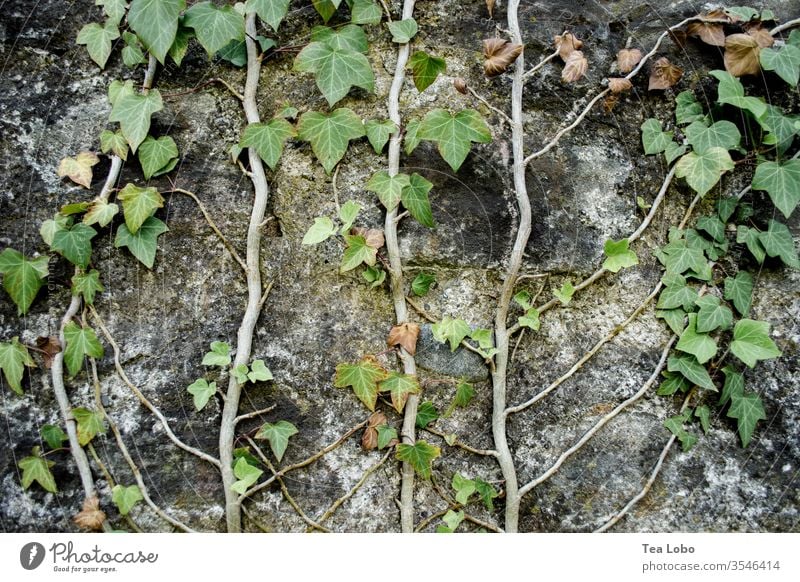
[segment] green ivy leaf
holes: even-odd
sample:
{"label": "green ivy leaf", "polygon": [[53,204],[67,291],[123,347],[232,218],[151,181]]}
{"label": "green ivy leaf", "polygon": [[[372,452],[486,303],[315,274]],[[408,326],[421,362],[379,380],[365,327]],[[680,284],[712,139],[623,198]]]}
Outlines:
{"label": "green ivy leaf", "polygon": [[665,159],[668,165],[670,165],[677,159],[686,153],[687,149],[687,146],[683,144],[678,144],[670,140],[664,152]]}
{"label": "green ivy leaf", "polygon": [[335,13],[342,0],[312,0],[315,8],[323,19],[326,24]]}
{"label": "green ivy leaf", "polygon": [[680,373],[688,380],[694,384],[711,391],[716,392],[718,391],[706,369],[697,360],[692,354],[676,354],[669,357],[668,362],[668,371]]}
{"label": "green ivy leaf", "polygon": [[301,140],[310,142],[315,155],[320,161],[329,175],[334,167],[343,157],[347,149],[349,141],[364,136],[365,132],[364,126],[360,119],[352,110],[345,108],[338,108],[328,115],[312,111],[302,114],[298,122],[298,135]]}
{"label": "green ivy leaf", "polygon": [[415,296],[425,296],[429,291],[432,284],[436,282],[436,277],[432,274],[421,272],[415,276],[412,282],[411,289]]}
{"label": "green ivy leaf", "polygon": [[685,452],[689,451],[697,442],[697,436],[687,432],[684,427],[689,411],[684,412],[686,413],[668,418],[663,424],[668,430],[678,438],[682,445],[682,450]]}
{"label": "green ivy leaf", "polygon": [[112,490],[112,500],[117,507],[121,515],[126,516],[137,503],[143,500],[143,496],[138,486],[135,484],[127,487],[117,483]]}
{"label": "green ivy leaf", "polygon": [[428,193],[432,189],[433,184],[417,173],[413,173],[410,177],[408,185],[401,190],[401,200],[404,206],[414,218],[424,226],[431,228],[435,228],[435,223],[433,217]]}
{"label": "green ivy leaf", "polygon": [[767,231],[759,233],[759,239],[769,257],[780,257],[783,262],[788,266],[795,268],[800,268],[800,264],[791,233],[785,224],[773,220],[769,220]]}
{"label": "green ivy leaf", "polygon": [[103,12],[107,15],[108,19],[116,24],[119,24],[125,16],[128,5],[126,0],[95,0],[95,6],[103,6]]}
{"label": "green ivy leaf", "polygon": [[323,43],[334,49],[347,50],[367,54],[369,46],[367,37],[362,28],[354,24],[348,24],[341,27],[333,28],[322,26],[316,26],[312,29],[311,36],[311,41]]}
{"label": "green ivy leaf", "polygon": [[340,234],[345,234],[349,231],[362,207],[360,204],[353,200],[349,200],[342,205],[339,211],[339,218],[342,222],[342,226],[340,230]]}
{"label": "green ivy leaf", "polygon": [[474,388],[471,384],[462,379],[457,385],[455,397],[446,411],[445,416],[450,416],[456,407],[464,408],[468,406],[474,397],[475,393]]}
{"label": "green ivy leaf", "polygon": [[281,462],[283,456],[288,446],[288,442],[290,437],[298,433],[298,429],[292,423],[282,420],[274,424],[267,422],[260,429],[255,438],[260,439],[265,439],[269,441],[270,447],[278,462]]}
{"label": "green ivy leaf", "polygon": [[308,229],[301,243],[303,245],[314,245],[322,242],[326,240],[331,236],[335,234],[337,230],[330,218],[326,217],[316,217],[314,220],[314,224]]}
{"label": "green ivy leaf", "polygon": [[128,231],[132,234],[136,234],[145,221],[152,216],[156,209],[162,208],[164,204],[164,200],[160,193],[153,187],[142,188],[129,183],[118,193],[117,198],[122,204],[125,221]]}
{"label": "green ivy leaf", "polygon": [[88,53],[94,62],[102,69],[104,68],[112,49],[112,40],[119,38],[119,31],[116,23],[109,19],[103,26],[97,23],[90,23],[83,26],[79,32],[77,38],[76,43],[80,45],[86,45]]}
{"label": "green ivy leaf", "polygon": [[436,533],[454,533],[456,529],[464,519],[465,515],[463,511],[456,512],[452,510],[448,510],[442,518],[446,525],[438,525],[436,529]]}
{"label": "green ivy leaf", "polygon": [[682,374],[670,372],[662,372],[662,375],[665,379],[658,388],[657,395],[662,396],[669,396],[679,391],[684,393],[692,387],[692,384],[686,380]]}
{"label": "green ivy leaf", "polygon": [[694,416],[698,418],[700,421],[704,434],[708,434],[710,427],[710,411],[709,407],[705,405],[702,405],[695,408],[694,412]]}
{"label": "green ivy leaf", "polygon": [[782,353],[769,336],[769,326],[767,322],[748,319],[742,319],[735,324],[733,335],[733,340],[730,346],[731,352],[752,369],[758,361],[780,357]]}
{"label": "green ivy leaf", "polygon": [[393,440],[396,441],[398,440],[398,435],[396,429],[388,425],[384,424],[377,427],[376,428],[378,435],[378,449],[382,449],[388,446]]}
{"label": "green ivy leaf", "polygon": [[749,251],[753,257],[759,264],[763,262],[766,256],[766,252],[760,241],[759,235],[760,233],[756,230],[743,225],[737,225],[737,243],[745,243]]}
{"label": "green ivy leaf", "polygon": [[378,387],[380,392],[389,392],[390,394],[393,406],[399,413],[402,413],[409,395],[419,393],[421,390],[418,380],[415,375],[408,375],[390,371],[386,379],[380,382]]}
{"label": "green ivy leaf", "polygon": [[790,160],[783,163],[770,161],[764,161],[758,164],[752,182],[752,190],[766,190],[774,204],[784,215],[788,219],[800,201],[800,160]]}
{"label": "green ivy leaf", "polygon": [[200,378],[187,387],[188,392],[193,395],[193,402],[197,411],[201,411],[207,404],[210,399],[216,392],[217,387],[216,382],[209,383],[204,379]]}
{"label": "green ivy leaf", "polygon": [[476,490],[475,481],[465,478],[459,473],[454,473],[451,484],[456,493],[455,499],[457,503],[461,504],[462,506],[467,505],[471,496]]}
{"label": "green ivy leaf", "polygon": [[742,316],[746,316],[751,305],[753,287],[754,285],[752,276],[747,271],[741,271],[734,277],[726,277],[724,284],[724,291],[723,295],[725,299],[731,301],[736,309]]}
{"label": "green ivy leaf", "polygon": [[0,342],[0,367],[10,388],[19,395],[23,395],[23,391],[21,385],[25,367],[35,367],[35,364],[30,355],[25,345],[20,343],[18,337],[16,336],[11,339],[11,342]]}
{"label": "green ivy leaf", "polygon": [[95,237],[97,233],[93,228],[82,223],[78,223],[70,227],[58,230],[53,237],[52,249],[58,252],[75,265],[85,270],[90,262],[92,252],[91,239]]}
{"label": "green ivy leaf", "polygon": [[520,326],[529,328],[534,331],[538,331],[541,327],[540,316],[540,311],[534,308],[529,308],[523,316],[518,317],[518,322]]}
{"label": "green ivy leaf", "polygon": [[88,273],[77,273],[71,278],[73,296],[82,295],[87,304],[93,304],[95,293],[104,291],[104,287],[100,281],[98,271],[93,269]]}
{"label": "green ivy leaf", "polygon": [[[679,336],[683,333],[685,326],[686,312],[680,307],[667,309],[657,309],[655,313],[656,317],[664,319],[668,326],[675,334]],[[671,299],[681,307],[688,298],[686,297],[675,297]],[[680,293],[684,293],[682,290]],[[696,298],[696,293],[694,295]]]}
{"label": "green ivy leaf", "polygon": [[690,247],[686,240],[677,240],[669,243],[662,248],[664,259],[662,262],[665,266],[668,274],[681,274],[689,270],[700,272],[706,267],[706,260],[701,249]]}
{"label": "green ivy leaf", "polygon": [[391,135],[397,131],[397,126],[392,120],[368,120],[365,124],[366,135],[376,154],[380,154]]}
{"label": "green ivy leaf", "polygon": [[122,56],[124,64],[129,67],[133,68],[140,64],[146,63],[147,61],[144,54],[141,43],[136,35],[127,31],[122,33],[122,36],[125,46],[122,50]]}
{"label": "green ivy leaf", "polygon": [[719,180],[723,173],[734,169],[734,164],[727,150],[720,147],[712,147],[702,152],[690,152],[682,157],[676,164],[676,177],[685,178],[688,184],[701,196],[706,194]]}
{"label": "green ivy leaf", "polygon": [[731,396],[731,405],[727,414],[728,417],[737,419],[737,424],[738,430],[743,447],[747,447],[750,441],[756,425],[758,421],[767,419],[765,411],[760,397],[754,393],[748,393],[744,394]]}
{"label": "green ivy leaf", "polygon": [[800,78],[800,48],[791,44],[787,44],[778,50],[771,48],[762,48],[759,54],[760,63],[763,69],[776,72],[784,81],[793,87],[796,87]]}
{"label": "green ivy leaf", "polygon": [[368,245],[364,236],[358,235],[343,235],[347,246],[343,254],[342,262],[340,266],[340,272],[343,273],[353,269],[363,263],[370,266],[375,265],[377,254],[377,249]]}
{"label": "green ivy leaf", "polygon": [[711,295],[705,295],[697,300],[695,303],[700,308],[697,314],[697,322],[696,327],[698,332],[705,333],[719,329],[726,330],[732,325],[733,317],[732,311],[726,306],[721,304],[719,298]]}
{"label": "green ivy leaf", "polygon": [[34,299],[42,285],[42,280],[49,274],[48,265],[48,257],[44,256],[33,259],[29,259],[13,248],[5,248],[0,255],[0,271],[3,275],[3,286],[17,307],[19,316],[27,313]]}
{"label": "green ivy leaf", "polygon": [[354,364],[342,363],[337,365],[334,385],[339,388],[352,387],[357,397],[366,405],[369,410],[374,411],[378,392],[378,383],[388,378],[388,373],[377,362],[374,358],[366,357]]}
{"label": "green ivy leaf", "polygon": [[230,350],[230,346],[227,342],[215,341],[210,344],[211,351],[206,353],[201,363],[203,366],[212,366],[225,367],[231,364]]}
{"label": "green ivy leaf", "polygon": [[245,9],[247,13],[256,12],[259,17],[268,24],[273,30],[277,32],[281,22],[285,17],[288,11],[290,0],[246,0]]}
{"label": "green ivy leaf", "polygon": [[263,161],[268,165],[270,169],[274,170],[281,156],[287,139],[295,136],[296,132],[292,125],[282,118],[276,118],[266,123],[259,123],[249,124],[243,133],[239,144],[241,148],[250,147],[254,148]]}
{"label": "green ivy leaf", "polygon": [[181,65],[183,59],[188,51],[189,40],[194,37],[193,29],[180,25],[179,24],[175,38],[168,51],[168,53],[177,66]]}
{"label": "green ivy leaf", "polygon": [[134,153],[147,136],[149,131],[152,114],[163,109],[163,102],[160,94],[157,89],[150,90],[147,95],[138,94],[126,85],[119,93],[113,104],[109,120],[113,122],[119,122],[122,133],[125,137]]}
{"label": "green ivy leaf", "polygon": [[673,132],[663,132],[661,124],[657,119],[651,118],[644,121],[641,126],[641,138],[645,154],[650,155],[657,154],[665,151],[670,143],[673,143]]}
{"label": "green ivy leaf", "polygon": [[42,437],[51,449],[57,449],[61,447],[63,443],[69,439],[68,435],[57,425],[46,424],[40,428],[40,433]]}
{"label": "green ivy leaf", "polygon": [[715,356],[718,350],[716,341],[707,334],[697,332],[697,314],[693,313],[688,313],[688,324],[676,345],[676,349],[694,355],[699,363],[703,364]]}
{"label": "green ivy leaf", "polygon": [[392,35],[392,42],[400,44],[406,44],[418,33],[418,26],[416,21],[412,18],[408,18],[398,21],[388,22],[386,25],[391,33]]}
{"label": "green ivy leaf", "polygon": [[127,160],[128,146],[126,139],[120,130],[113,132],[109,130],[104,130],[101,134],[100,139],[101,151],[104,153],[112,152],[123,160]]}
{"label": "green ivy leaf", "polygon": [[[147,136],[140,146],[138,156],[143,172],[145,179],[148,180],[152,177],[165,173],[164,171],[173,160],[178,158],[179,152],[174,140],[168,136],[163,136],[156,139],[151,136]],[[163,206],[163,198],[161,203],[158,207]],[[155,193],[160,199],[160,194]],[[126,188],[133,185],[129,184]]]}
{"label": "green ivy leaf", "polygon": [[697,224],[698,228],[706,232],[716,241],[721,243],[725,241],[725,225],[717,216],[704,216],[698,219]]}
{"label": "green ivy leaf", "polygon": [[734,196],[724,197],[718,199],[716,203],[716,207],[719,218],[723,223],[727,223],[737,207],[739,202],[738,198]]}
{"label": "green ivy leaf", "polygon": [[419,129],[419,138],[436,142],[439,153],[454,171],[458,171],[470,150],[471,142],[482,143],[489,143],[492,138],[490,130],[481,116],[477,111],[470,109],[463,110],[454,115],[443,109],[434,109],[427,114],[423,120]]}
{"label": "green ivy leaf", "polygon": [[719,80],[718,90],[718,102],[724,104],[729,104],[744,110],[750,111],[756,118],[760,118],[766,111],[766,104],[761,100],[757,98],[744,95],[744,87],[738,79],[726,71],[718,70],[713,70],[709,73]]}
{"label": "green ivy leaf", "polygon": [[44,458],[40,454],[40,448],[37,446],[32,449],[32,455],[19,460],[18,465],[22,471],[22,475],[21,482],[23,490],[27,490],[34,481],[38,482],[46,491],[56,494],[58,490],[52,473],[49,469],[55,465],[55,463]]}
{"label": "green ivy leaf", "polygon": [[248,379],[253,383],[260,381],[269,381],[274,379],[272,373],[261,359],[255,359],[250,366],[250,371],[247,375]]}
{"label": "green ivy leaf", "polygon": [[294,71],[314,73],[317,85],[331,108],[348,94],[353,86],[361,88],[369,92],[374,92],[374,76],[368,60],[365,55],[349,49],[333,48],[329,44],[321,42],[310,42],[296,57],[294,63]]}
{"label": "green ivy leaf", "polygon": [[419,130],[421,126],[421,121],[413,120],[408,122],[405,128],[405,134],[403,138],[404,146],[404,150],[407,155],[410,155],[419,144],[421,140],[419,134]]}
{"label": "green ivy leaf", "polygon": [[433,460],[441,455],[441,451],[439,447],[431,445],[423,440],[419,440],[413,445],[402,443],[397,445],[396,450],[396,458],[401,461],[408,462],[419,476],[426,480],[430,479],[432,471],[432,464]]}
{"label": "green ivy leaf", "polygon": [[748,6],[734,6],[729,8],[725,8],[724,11],[727,15],[731,16],[746,23],[759,16],[758,10]]}
{"label": "green ivy leaf", "polygon": [[725,380],[722,392],[718,403],[720,407],[724,406],[733,396],[742,396],[744,393],[745,384],[744,383],[744,376],[733,367],[729,365],[723,368],[722,370],[725,376]]}
{"label": "green ivy leaf", "polygon": [[418,409],[416,417],[415,424],[418,428],[424,428],[439,418],[439,414],[432,402],[428,401],[421,403]]}
{"label": "green ivy leaf", "polygon": [[379,24],[382,18],[382,12],[380,7],[372,0],[353,0],[351,8],[351,22],[358,24]]}
{"label": "green ivy leaf", "polygon": [[178,28],[178,19],[180,14],[186,7],[185,0],[132,0],[127,17],[127,22],[148,50],[152,54],[163,64],[167,53],[173,45]]}
{"label": "green ivy leaf", "polygon": [[477,477],[474,480],[477,493],[481,498],[488,511],[494,511],[493,499],[499,497],[499,494],[491,484],[484,481]]}
{"label": "green ivy leaf", "polygon": [[387,210],[391,211],[398,205],[401,199],[401,194],[404,188],[410,185],[410,179],[408,175],[403,173],[399,173],[391,176],[384,169],[373,174],[366,186],[366,189],[377,194],[381,202]]}
{"label": "green ivy leaf", "polygon": [[155,217],[151,216],[146,220],[135,234],[131,234],[126,225],[122,224],[118,229],[114,244],[115,248],[127,247],[134,256],[143,264],[152,270],[157,249],[157,240],[158,236],[169,230],[165,224]]}
{"label": "green ivy leaf", "polygon": [[727,150],[738,148],[741,139],[741,135],[737,127],[733,123],[723,120],[715,122],[710,127],[700,121],[695,121],[685,128],[684,132],[690,145],[692,146],[694,151],[699,154],[707,151],[714,147],[718,147]]}
{"label": "green ivy leaf", "polygon": [[386,272],[379,267],[373,266],[367,266],[363,272],[362,275],[367,282],[370,283],[370,288],[374,288],[380,286],[385,280],[386,276]]}
{"label": "green ivy leaf", "polygon": [[629,240],[625,238],[619,241],[614,241],[612,238],[604,242],[604,252],[607,257],[602,266],[602,268],[615,273],[622,269],[630,267],[638,264],[638,259],[635,253],[629,249]]}
{"label": "green ivy leaf", "polygon": [[575,288],[570,281],[565,281],[560,289],[553,289],[553,295],[560,301],[562,305],[567,305],[571,300],[575,292]]}
{"label": "green ivy leaf", "polygon": [[240,364],[232,369],[231,373],[239,384],[244,384],[248,382],[248,374],[249,370],[248,366],[244,364]]}
{"label": "green ivy leaf", "polygon": [[248,463],[245,457],[240,457],[234,465],[234,475],[238,480],[230,487],[234,492],[243,495],[259,478],[263,474],[262,470]]}
{"label": "green ivy leaf", "polygon": [[462,319],[453,319],[449,317],[444,317],[441,321],[432,325],[432,333],[435,340],[441,343],[448,341],[453,352],[458,348],[460,344],[471,332],[470,326]]}
{"label": "green ivy leaf", "polygon": [[686,90],[677,95],[675,101],[676,108],[675,112],[676,124],[681,125],[691,123],[695,121],[699,121],[705,118],[702,106],[696,99],[692,91]]}
{"label": "green ivy leaf", "polygon": [[73,376],[79,372],[83,364],[84,357],[103,358],[104,351],[93,329],[89,327],[80,327],[73,322],[69,322],[64,329],[64,333],[66,344],[64,353],[64,357],[70,376]]}
{"label": "green ivy leaf", "polygon": [[432,84],[434,83],[440,73],[443,74],[446,70],[446,63],[444,59],[433,56],[423,51],[417,51],[409,58],[408,65],[412,71],[412,76],[414,84],[418,91],[422,92]]}
{"label": "green ivy leaf", "polygon": [[90,410],[82,407],[72,409],[72,413],[77,423],[77,433],[79,444],[84,447],[87,444],[98,434],[105,434],[106,429],[105,425],[104,416],[102,412]]}

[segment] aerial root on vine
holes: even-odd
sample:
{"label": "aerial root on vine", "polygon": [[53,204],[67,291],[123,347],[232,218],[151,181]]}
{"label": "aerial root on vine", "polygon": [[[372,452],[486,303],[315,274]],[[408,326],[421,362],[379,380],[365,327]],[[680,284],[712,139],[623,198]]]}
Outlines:
{"label": "aerial root on vine", "polygon": [[[479,449],[468,445],[457,439],[451,445],[471,453],[482,456],[486,456],[497,457],[497,451],[489,449]],[[444,432],[429,426],[427,426],[422,429],[429,433],[437,436],[443,439],[447,436]]]}

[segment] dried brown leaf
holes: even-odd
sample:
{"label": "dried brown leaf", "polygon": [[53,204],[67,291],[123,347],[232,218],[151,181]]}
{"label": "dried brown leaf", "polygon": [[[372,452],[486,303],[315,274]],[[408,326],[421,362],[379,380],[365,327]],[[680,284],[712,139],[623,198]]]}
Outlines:
{"label": "dried brown leaf", "polygon": [[56,336],[43,336],[36,339],[36,343],[37,347],[42,353],[45,368],[50,369],[52,364],[53,357],[62,350],[59,340]]}
{"label": "dried brown leaf", "polygon": [[459,93],[463,94],[467,94],[468,90],[467,89],[467,84],[465,80],[461,77],[456,77],[453,81],[453,86]]}
{"label": "dried brown leaf", "polygon": [[726,38],[724,58],[725,69],[731,74],[737,77],[745,75],[756,75],[760,70],[760,65],[759,58],[760,48],[756,39],[748,34],[733,34]]}
{"label": "dried brown leaf", "polygon": [[374,428],[388,423],[387,417],[384,413],[380,411],[376,411],[369,416],[368,421],[368,427]]}
{"label": "dried brown leaf", "polygon": [[489,13],[490,18],[493,18],[493,11],[495,4],[495,0],[486,0],[486,3],[487,9]]}
{"label": "dried brown leaf", "polygon": [[385,243],[385,239],[383,231],[379,229],[368,229],[361,227],[355,227],[350,230],[353,235],[359,235],[364,237],[367,245],[375,249],[380,249]]}
{"label": "dried brown leaf", "polygon": [[572,33],[566,32],[562,35],[556,35],[554,38],[555,47],[563,61],[566,63],[570,54],[582,48],[583,42],[576,37]]}
{"label": "dried brown leaf", "polygon": [[604,111],[607,113],[611,113],[619,100],[619,96],[615,94],[610,94],[604,99],[603,104]]}
{"label": "dried brown leaf", "polygon": [[626,92],[632,89],[632,84],[630,80],[625,78],[609,78],[609,87],[612,93],[621,93]]}
{"label": "dried brown leaf", "polygon": [[88,189],[90,188],[92,177],[92,167],[100,162],[98,156],[92,152],[81,152],[75,157],[66,157],[60,161],[57,173],[59,177],[68,177],[74,182]]}
{"label": "dried brown leaf", "polygon": [[412,322],[407,322],[392,327],[386,343],[390,346],[398,345],[405,349],[410,355],[415,355],[417,339],[420,331],[419,325]]}
{"label": "dried brown leaf", "polygon": [[575,50],[567,58],[561,77],[563,82],[570,83],[575,82],[585,75],[588,69],[588,62],[581,51]]}
{"label": "dried brown leaf", "polygon": [[732,21],[731,20],[730,16],[722,9],[717,9],[704,13],[698,16],[699,19],[712,21],[723,20],[728,22]]}
{"label": "dried brown leaf", "polygon": [[723,24],[719,23],[699,22],[690,22],[687,27],[687,35],[693,37],[697,37],[705,43],[714,46],[725,46],[725,36]]}
{"label": "dried brown leaf", "polygon": [[84,501],[82,510],[77,514],[73,518],[74,523],[83,529],[94,531],[100,531],[106,519],[106,515],[99,507],[99,500],[95,494]]}
{"label": "dried brown leaf", "polygon": [[674,43],[680,48],[684,48],[686,44],[687,38],[687,34],[684,30],[678,29],[673,30],[669,29],[669,36]]}
{"label": "dried brown leaf", "polygon": [[387,423],[387,418],[383,412],[375,411],[368,419],[368,424],[362,435],[361,443],[362,449],[369,451],[377,448],[378,440],[378,436],[377,427]]}
{"label": "dried brown leaf", "polygon": [[636,48],[631,49],[626,48],[620,50],[617,55],[617,62],[618,68],[621,73],[627,73],[631,72],[643,57],[642,52]]}
{"label": "dried brown leaf", "polygon": [[649,80],[648,90],[663,90],[675,85],[683,74],[683,70],[679,67],[671,63],[665,56],[657,60],[653,65],[651,69],[651,74]]}
{"label": "dried brown leaf", "polygon": [[517,59],[522,52],[523,48],[522,44],[515,44],[500,38],[492,38],[483,40],[484,50],[484,70],[486,75],[490,77],[498,75],[506,71],[511,64]]}
{"label": "dried brown leaf", "polygon": [[775,42],[773,37],[767,29],[763,27],[759,26],[748,27],[746,31],[747,34],[755,39],[760,48],[767,48],[772,46]]}

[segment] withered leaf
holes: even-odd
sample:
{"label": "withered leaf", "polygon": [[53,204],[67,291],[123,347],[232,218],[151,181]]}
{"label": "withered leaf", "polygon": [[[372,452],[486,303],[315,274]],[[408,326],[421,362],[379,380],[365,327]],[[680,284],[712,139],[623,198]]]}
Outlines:
{"label": "withered leaf", "polygon": [[52,364],[53,357],[62,350],[57,336],[41,336],[36,339],[36,345],[42,353],[45,368],[50,369]]}
{"label": "withered leaf", "polygon": [[625,78],[618,78],[609,78],[609,87],[613,94],[626,92],[632,89],[632,84],[630,80]]}
{"label": "withered leaf", "polygon": [[558,35],[554,36],[554,43],[559,55],[566,64],[570,54],[582,48],[583,42],[576,37],[572,33],[566,32],[562,35]]}
{"label": "withered leaf", "polygon": [[607,113],[611,113],[619,100],[619,96],[616,94],[610,94],[604,99],[603,104],[604,111]]}
{"label": "withered leaf", "polygon": [[661,57],[653,64],[649,81],[648,90],[663,90],[675,85],[683,74],[683,70],[679,67],[673,64],[665,57]]}
{"label": "withered leaf", "polygon": [[723,24],[719,23],[701,22],[694,21],[688,24],[687,29],[688,36],[697,37],[705,43],[714,46],[725,46],[725,36]]}
{"label": "withered leaf", "polygon": [[57,171],[58,177],[68,177],[74,182],[88,189],[90,188],[92,177],[92,167],[100,162],[98,156],[92,152],[81,152],[75,157],[66,157],[61,160]]}
{"label": "withered leaf", "polygon": [[106,515],[99,507],[99,501],[96,495],[86,498],[83,504],[82,510],[73,517],[74,523],[83,529],[94,531],[100,531],[106,519]]}
{"label": "withered leaf", "polygon": [[368,229],[361,227],[355,227],[350,230],[353,235],[359,235],[364,237],[367,246],[376,249],[380,249],[385,243],[385,239],[383,231],[379,229]]}
{"label": "withered leaf", "polygon": [[378,434],[377,427],[387,423],[387,419],[384,413],[377,411],[372,413],[368,419],[368,424],[364,431],[361,441],[361,445],[363,449],[368,451],[377,448],[378,442]]}
{"label": "withered leaf", "polygon": [[674,43],[680,48],[684,48],[686,44],[687,39],[687,35],[686,31],[679,29],[674,30],[670,29],[669,32],[669,36]]}
{"label": "withered leaf", "polygon": [[486,75],[490,77],[498,75],[506,71],[511,64],[517,59],[522,52],[523,48],[521,44],[512,43],[505,39],[497,38],[491,38],[483,40],[484,52],[484,70]]}
{"label": "withered leaf", "polygon": [[707,21],[716,21],[723,20],[727,22],[731,22],[730,16],[722,9],[716,9],[703,13],[697,17],[701,19]]}
{"label": "withered leaf", "polygon": [[486,0],[486,3],[487,9],[489,13],[490,18],[493,18],[493,11],[495,3],[496,0]]}
{"label": "withered leaf", "polygon": [[773,37],[766,28],[759,26],[754,26],[747,29],[746,33],[754,38],[758,44],[760,48],[767,48],[772,46],[775,42]]}
{"label": "withered leaf", "polygon": [[563,82],[570,83],[575,82],[585,75],[588,69],[588,62],[587,60],[581,51],[575,50],[567,57],[561,77]]}
{"label": "withered leaf", "polygon": [[368,427],[375,428],[384,424],[387,424],[388,420],[384,413],[379,411],[376,411],[369,416],[368,421]]}
{"label": "withered leaf", "polygon": [[627,73],[631,72],[643,57],[642,52],[636,48],[629,49],[628,47],[619,51],[617,55],[617,63],[620,73]]}
{"label": "withered leaf", "polygon": [[388,337],[387,344],[390,346],[398,345],[405,349],[409,354],[414,355],[416,351],[416,345],[420,329],[418,324],[411,322],[406,322],[392,327]]}
{"label": "withered leaf", "polygon": [[760,70],[760,65],[759,58],[760,48],[756,39],[748,34],[733,34],[726,38],[725,46],[724,61],[725,69],[731,74],[737,77],[745,75],[756,75]]}
{"label": "withered leaf", "polygon": [[459,93],[463,94],[467,94],[467,84],[465,80],[461,77],[456,77],[453,81],[453,86]]}

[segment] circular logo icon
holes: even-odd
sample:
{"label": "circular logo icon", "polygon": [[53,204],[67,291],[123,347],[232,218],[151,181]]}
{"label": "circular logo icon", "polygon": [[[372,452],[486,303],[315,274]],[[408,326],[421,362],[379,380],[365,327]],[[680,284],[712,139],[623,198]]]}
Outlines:
{"label": "circular logo icon", "polygon": [[42,564],[46,554],[44,546],[37,542],[30,542],[23,546],[20,552],[20,562],[23,568],[27,570],[34,570]]}

